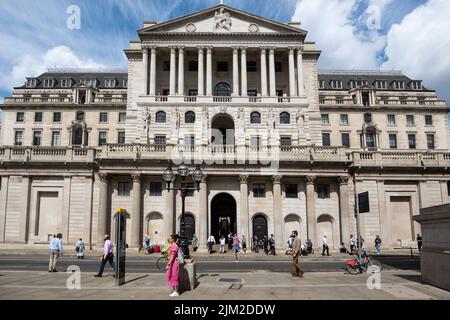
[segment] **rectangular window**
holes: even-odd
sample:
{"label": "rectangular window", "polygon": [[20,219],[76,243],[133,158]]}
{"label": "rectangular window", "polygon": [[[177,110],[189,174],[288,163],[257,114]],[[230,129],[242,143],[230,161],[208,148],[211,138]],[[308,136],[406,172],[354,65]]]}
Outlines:
{"label": "rectangular window", "polygon": [[432,115],[425,115],[425,125],[430,126],[434,125],[433,124],[433,120]]}
{"label": "rectangular window", "polygon": [[405,88],[405,83],[401,81],[394,81],[393,83],[394,89],[399,90],[404,90]]}
{"label": "rectangular window", "polygon": [[42,122],[42,112],[35,112],[34,121],[37,122]]}
{"label": "rectangular window", "polygon": [[248,96],[251,97],[256,97],[257,95],[257,90],[248,90],[247,93]]}
{"label": "rectangular window", "polygon": [[251,136],[250,142],[251,144],[251,146],[260,146],[261,144],[261,136]]}
{"label": "rectangular window", "polygon": [[414,126],[414,115],[407,115],[406,117],[407,121],[407,125],[410,126]]}
{"label": "rectangular window", "polygon": [[41,131],[33,131],[33,146],[40,146],[41,144]]}
{"label": "rectangular window", "polygon": [[118,122],[121,123],[125,123],[126,121],[126,112],[120,112],[119,114],[119,118]]}
{"label": "rectangular window", "polygon": [[53,115],[53,122],[56,123],[60,123],[61,121],[61,112],[54,112]]}
{"label": "rectangular window", "polygon": [[396,124],[396,120],[395,115],[390,115],[386,116],[388,117],[388,124],[390,125],[394,125]]}
{"label": "rectangular window", "polygon": [[71,87],[72,83],[72,79],[62,79],[61,82],[61,87],[68,88],[66,87]]}
{"label": "rectangular window", "polygon": [[122,83],[123,88],[127,88],[128,86],[128,79],[124,79],[123,78]]}
{"label": "rectangular window", "polygon": [[275,64],[275,72],[282,72],[282,63],[278,61],[276,61]]}
{"label": "rectangular window", "polygon": [[106,112],[100,112],[99,121],[101,123],[107,123],[108,121],[108,113]]}
{"label": "rectangular window", "polygon": [[186,186],[188,189],[186,193],[186,196],[189,197],[193,197],[194,195],[194,183],[186,183]]}
{"label": "rectangular window", "polygon": [[114,79],[105,79],[105,87],[108,88],[114,88],[116,85],[116,80]]}
{"label": "rectangular window", "polygon": [[24,121],[24,112],[17,112],[16,117],[16,122],[21,123],[25,122]]}
{"label": "rectangular window", "polygon": [[170,71],[170,61],[163,61],[163,71]]}
{"label": "rectangular window", "polygon": [[247,61],[247,72],[256,72],[257,70],[257,65],[256,61]]}
{"label": "rectangular window", "polygon": [[346,114],[341,114],[340,117],[340,124],[343,125],[349,125],[348,115]]}
{"label": "rectangular window", "polygon": [[196,89],[189,89],[188,94],[190,96],[198,96],[198,90]]}
{"label": "rectangular window", "polygon": [[160,182],[150,182],[150,196],[162,196],[162,183]]}
{"label": "rectangular window", "polygon": [[85,79],[81,80],[84,85],[87,86],[96,87],[96,79]]}
{"label": "rectangular window", "polygon": [[433,150],[431,149],[435,149],[435,138],[434,134],[427,134],[427,145],[428,149]]}
{"label": "rectangular window", "polygon": [[325,89],[325,82],[326,81],[323,80],[319,81],[320,90],[321,89]]}
{"label": "rectangular window", "polygon": [[54,79],[44,79],[44,87],[49,88],[54,86]]}
{"label": "rectangular window", "polygon": [[317,187],[318,198],[321,199],[325,199],[330,198],[330,185],[326,184],[318,184]]}
{"label": "rectangular window", "polygon": [[343,87],[343,82],[340,80],[333,80],[330,82],[332,89],[342,89]]}
{"label": "rectangular window", "polygon": [[292,144],[292,140],[291,136],[281,136],[280,138],[280,142],[281,146],[291,146]]}
{"label": "rectangular window", "polygon": [[322,146],[331,146],[330,137],[330,133],[322,133]]}
{"label": "rectangular window", "polygon": [[341,134],[342,142],[342,147],[350,148],[350,137],[349,133],[343,133]]}
{"label": "rectangular window", "polygon": [[61,144],[61,132],[59,131],[53,131],[52,134],[52,146],[60,146]]}
{"label": "rectangular window", "polygon": [[154,142],[157,145],[165,145],[166,143],[166,136],[164,135],[155,135]]}
{"label": "rectangular window", "polygon": [[119,131],[118,134],[118,144],[125,144],[125,131]]}
{"label": "rectangular window", "polygon": [[422,85],[420,81],[414,81],[413,80],[412,85],[413,90],[422,90]]}
{"label": "rectangular window", "polygon": [[118,196],[130,196],[131,183],[129,182],[118,182]]}
{"label": "rectangular window", "polygon": [[397,135],[395,134],[389,134],[389,145],[390,149],[397,149]]}
{"label": "rectangular window", "polygon": [[195,145],[195,136],[191,134],[187,134],[189,135],[185,135],[184,140],[185,144],[188,145]]}
{"label": "rectangular window", "polygon": [[37,80],[35,79],[28,79],[27,82],[26,86],[29,87],[36,87],[37,83]]}
{"label": "rectangular window", "polygon": [[321,117],[321,121],[323,125],[329,125],[329,115],[327,114],[322,114]]}
{"label": "rectangular window", "polygon": [[107,143],[107,131],[99,131],[99,139],[98,144],[99,146],[106,145]]}
{"label": "rectangular window", "polygon": [[256,198],[264,198],[265,196],[266,191],[266,187],[264,183],[254,183],[253,186],[253,197]]}
{"label": "rectangular window", "polygon": [[21,146],[23,143],[23,131],[15,131],[15,136],[14,145],[19,146]]}
{"label": "rectangular window", "polygon": [[217,72],[227,72],[228,70],[228,62],[226,61],[218,61],[217,64]]}
{"label": "rectangular window", "polygon": [[298,185],[296,184],[286,184],[285,187],[286,198],[298,198]]}
{"label": "rectangular window", "polygon": [[188,64],[188,71],[193,72],[199,71],[198,70],[198,61],[192,60],[194,61],[189,61]]}
{"label": "rectangular window", "polygon": [[408,139],[409,149],[416,149],[416,138],[415,134],[408,134]]}
{"label": "rectangular window", "polygon": [[387,82],[385,81],[376,81],[376,88],[382,90],[388,89],[387,88]]}

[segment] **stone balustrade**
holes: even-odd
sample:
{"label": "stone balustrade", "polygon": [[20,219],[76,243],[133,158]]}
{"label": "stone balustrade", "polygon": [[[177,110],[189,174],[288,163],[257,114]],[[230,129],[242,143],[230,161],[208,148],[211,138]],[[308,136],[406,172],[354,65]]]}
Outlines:
{"label": "stone balustrade", "polygon": [[188,103],[206,103],[211,104],[218,103],[222,104],[224,103],[228,104],[263,103],[307,103],[306,98],[302,97],[292,97],[286,96],[282,97],[260,96],[175,96],[167,96],[158,95],[154,96],[140,96],[141,103],[162,103],[160,102],[169,103],[175,103],[179,104]]}
{"label": "stone balustrade", "polygon": [[[4,97],[4,104],[74,104],[72,96],[64,97],[54,97],[48,96],[50,97]],[[92,103],[97,104],[126,104],[128,98],[124,97],[96,97]]]}
{"label": "stone balustrade", "polygon": [[450,165],[450,152],[428,151],[378,151],[376,152],[353,152],[352,162],[354,166],[383,167],[410,167],[414,166],[423,167],[446,167]]}
{"label": "stone balustrade", "polygon": [[60,162],[93,162],[94,160],[95,150],[91,148],[81,148],[59,147],[16,147],[0,146],[0,162],[47,162],[51,163]]}

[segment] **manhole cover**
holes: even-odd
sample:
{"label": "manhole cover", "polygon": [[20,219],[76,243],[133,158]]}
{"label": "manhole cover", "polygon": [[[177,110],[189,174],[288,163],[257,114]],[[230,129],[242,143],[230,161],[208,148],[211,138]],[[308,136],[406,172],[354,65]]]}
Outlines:
{"label": "manhole cover", "polygon": [[234,282],[241,283],[242,281],[241,279],[237,278],[221,278],[217,281],[222,282],[232,282],[230,283]]}
{"label": "manhole cover", "polygon": [[233,284],[228,288],[231,290],[239,290],[241,289],[243,285],[241,284]]}

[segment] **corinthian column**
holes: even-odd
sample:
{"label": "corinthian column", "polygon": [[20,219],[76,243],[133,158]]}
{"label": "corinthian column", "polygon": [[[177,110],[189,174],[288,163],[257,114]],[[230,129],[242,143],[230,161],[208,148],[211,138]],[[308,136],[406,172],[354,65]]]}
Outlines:
{"label": "corinthian column", "polygon": [[291,46],[289,49],[289,82],[290,96],[292,97],[297,95],[296,86],[295,67],[294,50]]}
{"label": "corinthian column", "polygon": [[270,96],[274,97],[275,95],[276,97],[276,79],[275,64],[274,49],[270,49],[269,52],[269,74],[270,92]]}
{"label": "corinthian column", "polygon": [[282,215],[282,203],[281,186],[281,182],[282,176],[276,175],[272,177],[273,183],[273,202],[274,224],[274,231],[276,250],[283,250],[284,239],[283,234],[283,229],[284,223]]}
{"label": "corinthian column", "polygon": [[297,53],[297,60],[298,80],[298,95],[300,96],[304,95],[304,86],[303,67],[303,63],[302,52],[304,48],[303,46],[302,46],[298,48]]}
{"label": "corinthian column", "polygon": [[316,219],[315,204],[316,206],[315,199],[315,190],[314,186],[316,178],[315,176],[306,176],[305,180],[306,184],[306,196],[307,218],[307,238],[312,240],[315,246],[317,246],[316,240]]}
{"label": "corinthian column", "polygon": [[176,94],[176,50],[175,48],[171,48],[170,51],[170,80],[169,95],[173,96],[174,95]]}
{"label": "corinthian column", "polygon": [[178,95],[183,96],[184,96],[184,50],[181,46],[179,49],[178,69]]}
{"label": "corinthian column", "polygon": [[210,47],[208,48],[207,49],[207,57],[206,76],[206,95],[208,96],[212,96],[212,48]]}
{"label": "corinthian column", "polygon": [[267,96],[267,71],[266,50],[265,48],[261,48],[261,95],[263,96]]}
{"label": "corinthian column", "polygon": [[247,88],[247,65],[246,52],[246,48],[244,47],[245,48],[241,48],[241,90],[241,96],[246,96],[248,95]]}
{"label": "corinthian column", "polygon": [[200,183],[199,200],[200,201],[199,208],[200,209],[199,214],[199,220],[200,218],[199,224],[200,228],[199,237],[199,250],[206,252],[207,248],[206,244],[208,237],[208,203],[207,178],[206,174],[204,174]]}
{"label": "corinthian column", "polygon": [[108,175],[105,173],[99,173],[98,176],[100,180],[99,204],[98,219],[97,245],[98,246],[103,246],[104,236],[107,232],[108,212],[107,214],[108,208]]}
{"label": "corinthian column", "polygon": [[150,94],[151,96],[155,96],[156,94],[156,47],[152,47],[151,50],[151,55],[150,74]]}
{"label": "corinthian column", "polygon": [[245,235],[247,240],[247,244],[251,243],[250,232],[249,214],[248,203],[248,181],[249,175],[239,175],[240,187],[240,217],[241,231],[241,235]]}
{"label": "corinthian column", "polygon": [[348,186],[349,176],[341,176],[338,178],[339,188],[339,197],[340,229],[341,233],[340,236],[341,242],[345,242],[349,239],[350,233],[349,229],[350,225],[349,201],[348,194]]}
{"label": "corinthian column", "polygon": [[239,66],[238,49],[237,47],[233,47],[233,91],[232,95],[234,96],[238,96],[239,94]]}
{"label": "corinthian column", "polygon": [[198,50],[198,96],[203,96],[204,94],[204,61],[203,48],[199,47]]}
{"label": "corinthian column", "polygon": [[147,95],[148,93],[148,54],[149,51],[148,48],[144,48],[143,51],[143,66],[144,78],[143,82],[144,86],[144,92],[143,90],[144,95]]}
{"label": "corinthian column", "polygon": [[132,198],[132,204],[131,227],[131,248],[139,248],[141,244],[141,225],[142,221],[141,210],[141,175],[138,173],[133,173],[131,176],[133,181]]}

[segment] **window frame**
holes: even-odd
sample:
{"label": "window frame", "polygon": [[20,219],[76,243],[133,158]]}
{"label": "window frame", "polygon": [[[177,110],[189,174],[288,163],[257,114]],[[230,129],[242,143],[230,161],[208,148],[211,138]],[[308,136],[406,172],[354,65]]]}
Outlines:
{"label": "window frame", "polygon": [[[261,124],[262,118],[261,113],[257,111],[252,111],[250,114],[250,124]],[[254,119],[259,119],[259,120],[255,122]],[[257,118],[254,117],[257,116]]]}
{"label": "window frame", "polygon": [[156,112],[155,117],[155,123],[166,123],[167,121],[167,115],[165,111],[160,110]]}
{"label": "window frame", "polygon": [[285,189],[285,198],[288,199],[297,199],[299,198],[298,193],[298,184],[294,183],[287,183],[284,185]]}
{"label": "window frame", "polygon": [[[108,142],[108,131],[104,130],[99,130],[98,133],[98,146],[102,146],[107,144]],[[105,134],[104,141],[103,143],[102,141],[102,134]]]}
{"label": "window frame", "polygon": [[253,183],[252,188],[253,198],[265,198],[266,196],[266,184],[264,183]]}
{"label": "window frame", "polygon": [[117,196],[122,197],[129,197],[131,193],[131,185],[130,181],[119,181],[117,184]]}
{"label": "window frame", "polygon": [[331,188],[330,184],[322,183],[318,183],[317,186],[317,195],[318,199],[330,199],[331,197]]}
{"label": "window frame", "polygon": [[[149,196],[152,197],[161,197],[163,189],[162,182],[158,181],[150,181],[149,186]],[[156,188],[154,187],[157,186]]]}
{"label": "window frame", "polygon": [[281,112],[279,116],[280,118],[279,120],[280,124],[287,124],[285,125],[291,124],[291,120],[290,113],[286,111],[282,111],[284,112]]}

